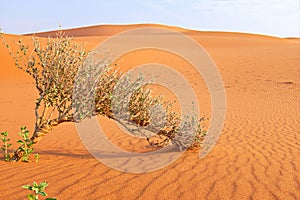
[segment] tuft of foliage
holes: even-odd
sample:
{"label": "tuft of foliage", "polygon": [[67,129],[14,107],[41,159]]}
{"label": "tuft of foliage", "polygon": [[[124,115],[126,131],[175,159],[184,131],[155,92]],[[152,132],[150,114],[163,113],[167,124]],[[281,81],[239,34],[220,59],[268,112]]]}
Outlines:
{"label": "tuft of foliage", "polygon": [[21,158],[21,161],[25,162],[29,162],[29,157],[32,153],[34,149],[33,146],[33,141],[30,139],[29,134],[29,130],[27,130],[26,126],[22,126],[20,130],[19,135],[20,136],[23,138],[17,141],[17,143],[21,145],[20,146],[18,149],[19,154]]}
{"label": "tuft of foliage", "polygon": [[[153,88],[150,87],[151,82],[147,82],[146,83],[142,73],[140,76],[134,79],[128,75],[120,79],[115,88],[112,101],[113,113],[113,118],[123,125],[128,130],[133,134],[146,137],[150,145],[161,147],[168,145],[172,143],[178,150],[182,151],[186,149],[193,149],[201,146],[205,138],[206,133],[203,129],[202,122],[205,118],[196,119],[192,110],[188,115],[181,116],[173,110],[174,104],[164,100],[164,97],[159,95],[154,97],[153,92]],[[150,131],[155,134],[150,135],[145,132]],[[157,139],[154,141],[151,139],[153,136]]]}
{"label": "tuft of foliage", "polygon": [[[46,194],[45,190],[48,185],[49,184],[45,181],[38,184],[35,182],[34,181],[32,185],[25,185],[21,187],[28,190],[29,190],[33,192],[33,194],[28,194],[27,197],[29,200],[39,200],[39,195],[43,196],[47,196],[47,192]],[[47,198],[44,200],[57,200],[57,198]]]}
{"label": "tuft of foliage", "polygon": [[[150,88],[146,88],[146,86],[141,86],[132,94],[130,98],[129,105],[130,120],[135,123],[141,126],[146,126],[150,124],[150,122],[154,122],[155,121],[151,118],[154,117],[158,117],[159,113],[155,113],[153,112],[154,110],[152,109],[163,109],[163,105],[164,103],[162,101],[163,97],[161,96],[152,96],[152,89]],[[157,119],[156,122],[161,120]]]}

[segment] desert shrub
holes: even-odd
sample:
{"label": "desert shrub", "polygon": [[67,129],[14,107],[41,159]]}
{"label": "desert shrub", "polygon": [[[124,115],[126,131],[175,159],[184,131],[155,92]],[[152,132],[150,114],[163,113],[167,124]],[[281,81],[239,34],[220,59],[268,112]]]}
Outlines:
{"label": "desert shrub", "polygon": [[[130,120],[137,124],[141,126],[146,126],[150,124],[151,120],[155,121],[150,118],[159,116],[159,112],[154,114],[152,108],[163,109],[162,106],[162,97],[160,96],[151,96],[151,92],[152,92],[151,88],[146,88],[146,86],[143,86],[139,88],[131,95],[129,102],[129,106]],[[164,121],[162,120],[155,120],[158,121]],[[155,116],[151,116],[151,114],[153,115]]]}
{"label": "desert shrub", "polygon": [[[20,146],[14,153],[12,160],[18,161],[22,158],[24,162],[28,159],[28,155],[32,152],[32,146],[42,138],[56,126],[62,123],[69,122],[79,122],[85,118],[97,115],[103,115],[114,119],[132,131],[134,130],[128,126],[133,124],[138,127],[134,132],[140,132],[142,126],[160,136],[164,136],[165,143],[156,143],[157,146],[164,146],[172,141],[176,145],[182,146],[177,140],[180,138],[186,138],[180,131],[184,129],[178,126],[183,119],[176,112],[172,111],[172,104],[163,101],[163,96],[153,96],[151,88],[147,88],[142,75],[134,80],[129,77],[121,78],[122,74],[117,70],[115,65],[112,64],[109,53],[105,52],[99,52],[102,59],[92,60],[93,56],[87,57],[89,52],[85,47],[83,43],[77,43],[70,37],[59,31],[55,38],[48,37],[47,41],[41,41],[38,37],[32,36],[33,47],[29,48],[21,39],[16,42],[17,49],[14,53],[1,34],[0,35],[4,44],[8,49],[15,62],[15,65],[33,78],[35,86],[38,92],[38,96],[35,103],[35,127],[32,136],[29,137],[27,130],[23,130],[23,140],[19,141]],[[204,137],[201,131],[197,130],[197,134],[189,137],[185,140],[200,144]],[[80,95],[87,98],[78,100],[74,96],[74,91],[81,91]],[[94,95],[93,109],[88,101],[91,94]],[[191,126],[187,130],[193,126],[195,121],[189,122],[184,126]],[[74,84],[79,76],[82,80],[78,84]],[[79,70],[83,66],[83,70]]]}

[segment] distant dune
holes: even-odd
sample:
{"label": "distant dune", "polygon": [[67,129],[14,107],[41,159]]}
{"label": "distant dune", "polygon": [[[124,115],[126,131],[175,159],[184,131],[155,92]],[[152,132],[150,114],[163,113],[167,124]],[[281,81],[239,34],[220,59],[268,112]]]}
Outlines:
{"label": "distant dune", "polygon": [[[0,199],[24,199],[27,193],[20,186],[36,181],[40,182],[46,180],[50,183],[47,193],[60,199],[219,199],[229,200],[234,199],[300,199],[300,127],[299,123],[300,115],[299,105],[300,95],[299,91],[300,85],[300,42],[299,38],[287,39],[244,33],[210,32],[198,31],[160,25],[143,24],[139,25],[104,25],[64,30],[77,41],[86,42],[91,49],[110,36],[123,31],[141,27],[166,27],[187,34],[204,47],[217,65],[224,82],[227,98],[227,115],[221,137],[211,153],[203,159],[198,159],[198,152],[194,151],[187,152],[174,163],[158,171],[142,174],[134,174],[117,171],[109,168],[92,157],[81,143],[74,124],[65,124],[56,128],[37,145],[35,149],[41,156],[39,163],[7,163],[1,160],[1,169],[0,182],[1,188]],[[17,133],[20,126],[27,125],[31,131],[34,125],[34,107],[37,96],[31,78],[16,68],[6,48],[0,43],[0,131],[9,131],[13,140],[17,138]],[[197,75],[188,62],[165,52],[150,50],[143,50],[129,53],[119,60],[121,69],[126,70],[144,63],[157,62],[170,66],[179,71],[192,85],[199,99],[202,113],[209,117],[211,113],[209,92],[201,77]],[[149,149],[145,140],[132,139],[121,131],[112,120],[100,117],[99,121],[113,143],[129,151],[145,151]],[[31,39],[30,35],[3,35],[13,47],[13,41],[21,37],[29,44]],[[55,31],[34,34],[41,37],[53,36]]]}
{"label": "distant dune", "polygon": [[[103,25],[91,26],[79,28],[65,29],[64,32],[75,37],[99,36],[109,36],[114,35],[121,32],[133,29],[146,27],[167,28],[181,32],[189,32],[189,30],[177,27],[154,24],[135,24],[133,25]],[[36,35],[42,37],[55,36],[56,32],[57,31],[46,31],[48,32],[33,33]],[[32,35],[30,34],[25,34],[28,35]]]}

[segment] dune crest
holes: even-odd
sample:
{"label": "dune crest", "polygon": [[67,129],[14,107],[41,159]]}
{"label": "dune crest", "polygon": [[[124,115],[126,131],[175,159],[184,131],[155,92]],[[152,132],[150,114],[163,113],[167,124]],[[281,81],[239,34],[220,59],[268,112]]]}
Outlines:
{"label": "dune crest", "polygon": [[[255,38],[259,38],[266,39],[264,38],[275,39],[284,39],[272,36],[269,36],[257,34],[248,33],[230,32],[214,31],[192,30],[179,27],[159,24],[131,24],[129,25],[98,25],[90,26],[75,28],[62,29],[65,33],[74,37],[80,37],[103,36],[111,36],[117,34],[121,32],[139,28],[145,28],[149,27],[158,28],[164,28],[169,29],[175,31],[181,32],[188,35],[207,36],[212,36],[217,37],[215,36],[226,37],[237,37],[241,38],[246,37]],[[52,31],[47,31],[43,32],[23,34],[26,36],[33,35],[33,34],[41,37],[56,36],[57,29]],[[295,39],[300,39],[298,38],[292,38]]]}

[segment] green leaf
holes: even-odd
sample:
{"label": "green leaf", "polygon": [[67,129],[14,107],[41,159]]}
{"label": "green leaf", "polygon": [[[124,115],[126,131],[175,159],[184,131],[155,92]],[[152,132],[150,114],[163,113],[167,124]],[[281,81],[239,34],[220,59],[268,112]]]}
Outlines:
{"label": "green leaf", "polygon": [[26,150],[22,147],[19,147],[19,150],[24,151]]}
{"label": "green leaf", "polygon": [[17,143],[21,144],[21,145],[25,143],[21,140],[18,140]]}
{"label": "green leaf", "polygon": [[33,151],[33,149],[28,149],[27,152],[29,154],[31,154]]}
{"label": "green leaf", "polygon": [[30,200],[37,200],[37,199],[33,194],[29,194],[28,196],[27,194],[27,198]]}
{"label": "green leaf", "polygon": [[6,137],[8,136],[8,132],[3,132],[0,134]]}
{"label": "green leaf", "polygon": [[44,200],[57,200],[57,198],[47,198]]}
{"label": "green leaf", "polygon": [[25,185],[23,186],[22,187],[22,188],[30,190],[32,190],[32,186],[30,185]]}
{"label": "green leaf", "polygon": [[29,134],[29,131],[27,129],[24,133],[25,138],[28,138]]}
{"label": "green leaf", "polygon": [[48,186],[48,184],[45,180],[44,182],[40,183],[40,186],[44,187]]}
{"label": "green leaf", "polygon": [[48,195],[44,192],[38,192],[38,194],[40,194],[42,196],[46,196]]}

